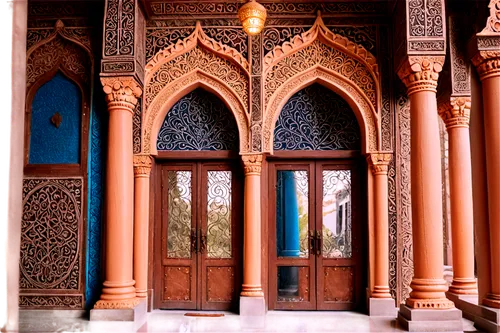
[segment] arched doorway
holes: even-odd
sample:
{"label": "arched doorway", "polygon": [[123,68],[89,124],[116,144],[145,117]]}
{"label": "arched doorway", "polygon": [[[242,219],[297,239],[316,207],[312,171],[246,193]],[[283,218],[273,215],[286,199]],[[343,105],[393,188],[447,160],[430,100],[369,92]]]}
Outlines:
{"label": "arched doorway", "polygon": [[362,137],[360,127],[355,115],[347,102],[334,92],[318,83],[314,83],[294,94],[282,108],[274,128],[273,155],[270,159],[269,168],[269,309],[320,310],[355,310],[363,302],[366,277],[366,268],[367,216],[365,181],[366,164],[361,156]]}
{"label": "arched doorway", "polygon": [[239,138],[237,124],[230,110],[217,96],[201,88],[197,88],[178,100],[167,113],[159,129],[156,143],[157,157],[156,206],[154,231],[154,307],[164,309],[188,309],[221,310],[235,309],[241,284],[242,200],[242,178],[238,160]]}

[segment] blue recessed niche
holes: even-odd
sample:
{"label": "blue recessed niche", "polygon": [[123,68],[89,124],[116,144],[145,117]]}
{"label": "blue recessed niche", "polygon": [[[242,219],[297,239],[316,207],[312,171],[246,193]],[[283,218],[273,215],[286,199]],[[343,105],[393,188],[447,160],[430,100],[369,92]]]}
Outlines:
{"label": "blue recessed niche", "polygon": [[[82,99],[81,92],[78,86],[59,71],[53,78],[40,87],[36,93],[32,102],[31,115],[31,122],[29,154],[29,164],[76,164],[80,163],[81,125],[81,113]],[[60,116],[61,121],[58,128],[50,120],[57,112]]]}

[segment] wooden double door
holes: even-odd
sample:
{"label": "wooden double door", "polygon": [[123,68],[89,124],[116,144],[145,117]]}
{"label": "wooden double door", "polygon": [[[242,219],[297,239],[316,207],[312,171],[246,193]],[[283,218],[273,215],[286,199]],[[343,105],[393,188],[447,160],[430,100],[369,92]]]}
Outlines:
{"label": "wooden double door", "polygon": [[361,161],[340,160],[342,161],[270,162],[269,242],[270,246],[269,287],[269,309],[307,310],[355,310],[364,296],[364,254],[365,232],[366,211],[363,198],[363,187],[360,180],[364,167]]}
{"label": "wooden double door", "polygon": [[216,162],[197,162],[175,163],[170,162],[159,166],[158,173],[160,189],[156,201],[158,207],[155,228],[154,308],[166,309],[233,310],[237,307],[241,283],[242,205],[242,176],[238,165]]}

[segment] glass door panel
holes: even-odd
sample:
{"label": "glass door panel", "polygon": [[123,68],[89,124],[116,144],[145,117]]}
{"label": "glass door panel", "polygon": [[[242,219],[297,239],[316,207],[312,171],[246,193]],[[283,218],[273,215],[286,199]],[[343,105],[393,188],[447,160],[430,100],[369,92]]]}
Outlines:
{"label": "glass door panel", "polygon": [[240,211],[237,203],[242,203],[241,190],[236,180],[240,177],[238,173],[238,167],[227,164],[215,163],[204,163],[201,168],[201,177],[202,185],[200,189],[201,199],[200,241],[201,247],[200,255],[201,285],[201,308],[205,310],[228,310],[237,307],[241,282],[239,265],[241,258],[237,249],[241,249],[240,228],[241,224]]}
{"label": "glass door panel", "polygon": [[272,240],[270,276],[270,294],[274,309],[313,309],[315,305],[314,278],[315,274],[314,265],[314,253],[311,253],[312,247],[312,240],[311,235],[313,231],[314,212],[310,197],[311,193],[311,164],[286,164],[276,165],[272,173],[272,178],[271,182],[273,191],[270,205],[276,209],[270,227],[270,234],[274,235]]}
{"label": "glass door panel", "polygon": [[161,256],[155,263],[157,277],[155,281],[155,307],[167,309],[197,309],[196,285],[198,277],[196,247],[196,206],[194,205],[197,182],[196,181],[196,166],[193,162],[181,165],[162,166],[161,171],[161,224],[157,230],[161,236],[158,243],[161,244]]}
{"label": "glass door panel", "polygon": [[318,284],[318,309],[325,310],[350,310],[356,307],[359,297],[356,286],[360,267],[353,252],[353,242],[354,236],[357,231],[352,227],[359,226],[359,222],[354,222],[356,217],[354,213],[356,200],[353,195],[357,188],[357,180],[353,171],[353,166],[349,164],[341,164],[333,165],[317,163],[316,169],[317,185],[318,183],[316,203],[320,218],[316,219],[317,229],[321,231],[321,255],[317,257],[316,265]]}

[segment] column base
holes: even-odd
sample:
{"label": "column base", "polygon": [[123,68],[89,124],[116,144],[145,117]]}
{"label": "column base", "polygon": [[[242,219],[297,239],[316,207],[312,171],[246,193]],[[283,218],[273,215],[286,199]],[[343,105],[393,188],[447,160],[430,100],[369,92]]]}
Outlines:
{"label": "column base", "polygon": [[368,311],[370,317],[387,317],[396,318],[398,311],[395,305],[395,300],[391,298],[379,298],[369,297],[369,307]]}
{"label": "column base", "polygon": [[90,321],[127,321],[140,322],[146,319],[147,307],[146,299],[134,299],[133,302],[129,301],[118,301],[114,302],[108,301],[98,301],[94,309],[90,310]]}
{"label": "column base", "polygon": [[468,319],[474,321],[475,316],[473,307],[477,307],[478,301],[478,295],[470,295],[456,294],[451,291],[446,292],[446,297],[454,303],[456,308],[462,311],[463,317]]}
{"label": "column base", "polygon": [[474,319],[474,326],[482,331],[490,333],[496,333],[500,332],[500,309],[491,308],[482,305],[478,305],[478,312]]}
{"label": "column base", "polygon": [[410,297],[406,300],[406,304],[409,308],[416,309],[437,309],[435,310],[453,309],[454,307],[454,303],[446,298],[438,299],[415,299]]}
{"label": "column base", "polygon": [[486,306],[488,307],[495,308],[500,308],[500,295],[493,294],[489,293],[483,301],[482,303]]}
{"label": "column base", "polygon": [[448,309],[413,309],[402,303],[398,315],[398,321],[402,326],[405,329],[410,332],[440,332],[463,331],[462,316],[462,312],[456,308]]}
{"label": "column base", "polygon": [[265,301],[264,297],[246,297],[242,296],[240,299],[240,316],[265,316],[266,314]]}
{"label": "column base", "polygon": [[449,287],[449,291],[455,294],[464,295],[477,295],[478,293],[476,280],[474,279],[467,279],[453,278],[452,283]]}

